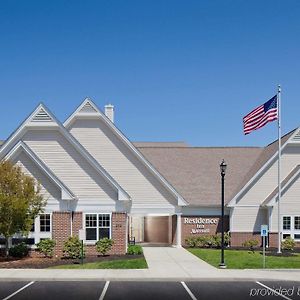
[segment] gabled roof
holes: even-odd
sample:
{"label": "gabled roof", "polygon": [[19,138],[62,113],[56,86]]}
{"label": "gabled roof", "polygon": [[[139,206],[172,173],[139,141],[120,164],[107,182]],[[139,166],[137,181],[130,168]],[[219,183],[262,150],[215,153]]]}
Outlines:
{"label": "gabled roof", "polygon": [[[300,171],[300,165],[297,165],[286,177],[281,183],[282,190],[281,192],[281,196],[285,191],[287,186],[299,175]],[[276,187],[269,196],[265,199],[261,205],[262,206],[270,206],[274,205],[275,200],[278,196],[278,187]]]}
{"label": "gabled roof", "polygon": [[138,147],[142,153],[155,167],[178,191],[189,203],[192,206],[220,206],[221,197],[220,190],[220,163],[224,158],[228,166],[225,179],[226,180],[225,201],[228,202],[231,198],[234,191],[243,178],[262,152],[264,148],[254,147],[162,147]]}
{"label": "gabled roof", "polygon": [[[278,154],[278,140],[277,140],[265,147],[264,150],[255,162],[241,182],[236,188],[235,192],[232,196],[232,200],[228,204],[229,206],[234,205],[236,200],[252,182],[254,182],[257,177],[262,172],[271,164]],[[297,128],[282,136],[281,141],[281,149],[284,149],[288,142],[289,142],[299,135],[300,128]]]}
{"label": "gabled roof", "polygon": [[82,117],[83,118],[98,118],[102,119],[105,123],[114,133],[129,149],[156,177],[176,198],[177,196],[178,205],[182,206],[189,205],[186,201],[176,190],[156,169],[137,149],[119,129],[115,125],[97,106],[93,101],[88,98],[86,98],[79,106],[64,123],[64,127],[68,128],[76,118]]}
{"label": "gabled roof", "polygon": [[176,141],[174,142],[132,142],[134,146],[138,148],[143,147],[189,147],[189,146],[186,142],[182,141]]}
{"label": "gabled roof", "polygon": [[26,127],[31,128],[57,128],[62,134],[75,148],[95,169],[106,181],[118,191],[118,200],[130,200],[130,196],[128,194],[106,171],[85,149],[66,129],[61,123],[50,111],[42,102],[37,107],[23,123],[13,132],[0,149],[0,159],[4,157],[7,153],[12,145],[17,142],[18,138],[20,138]]}
{"label": "gabled roof", "polygon": [[4,159],[9,160],[14,158],[15,157],[23,150],[34,163],[38,166],[40,170],[45,173],[50,180],[61,190],[61,196],[62,200],[72,200],[76,199],[76,197],[70,189],[51,171],[44,163],[23,141],[19,141],[9,152],[5,157]]}

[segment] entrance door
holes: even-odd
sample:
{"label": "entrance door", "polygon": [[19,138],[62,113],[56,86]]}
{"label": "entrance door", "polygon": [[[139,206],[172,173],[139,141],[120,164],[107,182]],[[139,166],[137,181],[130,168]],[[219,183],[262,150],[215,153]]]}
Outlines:
{"label": "entrance door", "polygon": [[144,241],[150,243],[169,243],[169,217],[167,216],[146,216],[144,220]]}
{"label": "entrance door", "polygon": [[131,216],[130,219],[130,237],[133,238],[133,237],[135,238],[135,242],[139,243],[144,241],[144,217],[142,216]]}

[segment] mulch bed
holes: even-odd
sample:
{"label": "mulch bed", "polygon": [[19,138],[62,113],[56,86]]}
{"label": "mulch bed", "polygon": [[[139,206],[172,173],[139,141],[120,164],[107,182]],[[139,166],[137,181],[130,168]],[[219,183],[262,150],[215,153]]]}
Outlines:
{"label": "mulch bed", "polygon": [[[40,269],[62,265],[71,264],[77,264],[82,263],[80,259],[55,258],[37,257],[27,257],[19,259],[10,257],[6,258],[7,257],[0,257],[0,268],[12,268],[17,269],[21,268]],[[90,262],[107,261],[117,260],[130,259],[143,258],[143,255],[108,255],[106,256],[91,256],[84,258],[83,262],[86,263]]]}

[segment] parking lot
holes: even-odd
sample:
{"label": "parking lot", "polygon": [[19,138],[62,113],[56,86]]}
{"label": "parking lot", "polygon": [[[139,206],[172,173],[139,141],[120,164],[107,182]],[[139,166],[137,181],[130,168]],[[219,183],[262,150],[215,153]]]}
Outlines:
{"label": "parking lot", "polygon": [[232,281],[208,281],[174,282],[120,281],[79,281],[35,281],[28,282],[0,281],[0,299],[4,300],[13,299],[39,299],[46,300],[50,299],[55,300],[66,299],[70,300],[75,299],[82,299],[87,300],[98,299],[102,300],[123,299],[137,300],[143,299],[147,300],[153,299],[157,300],[162,299],[166,300],[171,299],[181,300],[220,299],[224,300],[241,299],[300,299],[300,283],[298,282]]}

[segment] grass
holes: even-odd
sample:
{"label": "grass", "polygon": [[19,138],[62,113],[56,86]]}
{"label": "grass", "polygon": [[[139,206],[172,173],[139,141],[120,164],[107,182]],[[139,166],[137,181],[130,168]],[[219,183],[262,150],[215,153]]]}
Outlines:
{"label": "grass", "polygon": [[88,263],[84,263],[83,265],[79,264],[73,264],[61,265],[53,267],[50,267],[50,269],[143,269],[148,268],[147,261],[143,258],[137,258],[135,259],[111,260],[112,261],[103,261]]}
{"label": "grass", "polygon": [[[263,254],[259,251],[255,251],[253,254],[251,251],[243,250],[225,250],[225,261],[227,268],[232,269],[263,269]],[[271,253],[267,253],[266,258],[266,268],[270,269],[291,268],[300,268],[300,254],[298,253],[291,254],[290,256],[281,256],[275,255]],[[207,249],[189,248],[188,250],[193,254],[210,264],[218,268],[220,261],[220,256],[221,250],[217,249]]]}

